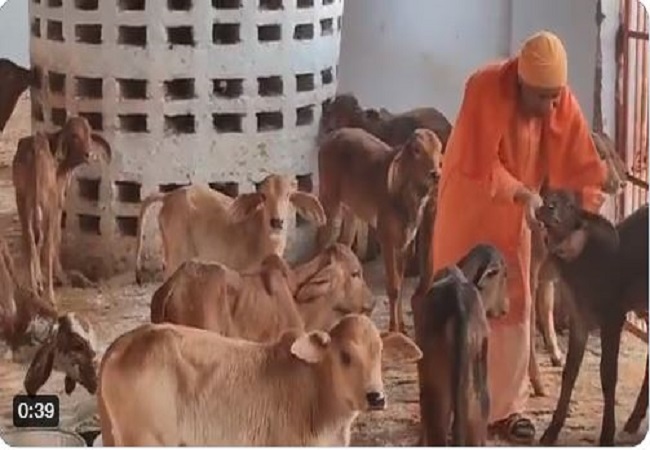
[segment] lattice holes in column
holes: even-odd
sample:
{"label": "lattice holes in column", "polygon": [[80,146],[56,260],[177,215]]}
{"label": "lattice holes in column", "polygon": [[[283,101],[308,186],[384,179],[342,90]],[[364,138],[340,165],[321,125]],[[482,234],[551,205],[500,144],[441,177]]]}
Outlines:
{"label": "lattice holes in column", "polygon": [[[43,6],[30,8],[30,33],[33,68],[42,67],[41,88],[33,86],[32,124],[40,128],[60,128],[71,115],[85,116],[94,132],[104,132],[116,157],[108,168],[104,163],[78,171],[67,207],[68,230],[64,237],[71,252],[88,242],[88,257],[124,266],[138,228],[137,208],[152,185],[163,193],[194,183],[207,183],[209,187],[233,198],[250,189],[250,179],[259,180],[270,173],[287,173],[296,178],[300,189],[311,193],[314,164],[311,157],[321,103],[335,93],[343,0],[104,0],[29,0]],[[306,230],[290,234],[288,248],[303,240]],[[188,53],[192,47],[201,48],[201,52]],[[146,238],[147,247],[158,240]],[[301,226],[306,222],[298,216],[297,223]],[[94,240],[103,232],[111,235]],[[190,149],[192,158],[182,157]],[[101,55],[102,64],[94,64]]]}
{"label": "lattice holes in column", "polygon": [[75,0],[74,3],[75,4],[75,8],[80,10],[87,11],[94,11],[98,9],[99,0]]}
{"label": "lattice holes in column", "polygon": [[137,204],[141,202],[141,185],[140,183],[125,181],[116,181],[115,184],[115,190],[118,202],[124,203]]}
{"label": "lattice holes in column", "polygon": [[[118,0],[118,9],[121,11],[144,11],[146,4],[145,0]],[[156,0],[159,1],[161,0]]]}
{"label": "lattice holes in column", "polygon": [[238,197],[239,193],[239,184],[236,182],[212,182],[214,183],[209,183],[209,187],[212,189],[222,193],[232,198]]}
{"label": "lattice holes in column", "polygon": [[81,24],[75,26],[75,38],[76,42],[88,44],[93,44],[97,45],[102,43],[102,26],[98,24]]}
{"label": "lattice holes in column", "polygon": [[78,190],[79,197],[87,201],[92,202],[99,202],[100,179],[93,179],[80,177],[77,178]]}
{"label": "lattice holes in column", "polygon": [[238,9],[242,7],[242,0],[212,0],[212,4],[215,9],[222,9],[226,10],[231,9]]}

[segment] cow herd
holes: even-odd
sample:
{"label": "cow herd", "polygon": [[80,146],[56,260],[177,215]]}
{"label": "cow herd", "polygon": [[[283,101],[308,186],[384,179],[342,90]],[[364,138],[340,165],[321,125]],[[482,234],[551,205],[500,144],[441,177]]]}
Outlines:
{"label": "cow herd", "polygon": [[[418,364],[422,445],[486,445],[490,402],[488,384],[489,319],[508,314],[507,268],[499,249],[479,242],[460,261],[433,274],[429,257],[438,185],[451,123],[435,108],[420,108],[402,114],[363,109],[352,95],[340,95],[325,104],[317,140],[319,184],[317,195],[299,191],[294,177],[272,173],[259,182],[256,191],[231,197],[199,184],[145,197],[140,208],[134,276],[138,285],[144,282],[141,253],[147,212],[152,205],[161,203],[157,219],[162,240],[164,280],[151,296],[150,321],[117,337],[99,358],[93,327],[78,314],[57,312],[54,285],[71,282],[58,259],[66,191],[75,168],[95,158],[112,159],[109,143],[93,132],[85,118],[71,117],[56,133],[37,132],[20,140],[13,164],[13,180],[27,266],[27,283],[22,283],[5,244],[0,241],[0,335],[15,352],[24,346],[38,347],[23,381],[26,393],[37,394],[54,369],[63,372],[66,394],[79,384],[96,397],[103,445],[194,446],[218,445],[281,446],[350,445],[352,424],[359,414],[390,407],[382,376],[382,363]],[[554,328],[552,286],[570,309],[570,338],[559,403],[541,442],[552,445],[563,425],[590,329],[601,331],[604,408],[601,442],[613,442],[616,366],[625,313],[633,310],[647,318],[647,205],[616,226],[600,216],[586,214],[569,192],[546,189],[539,216],[549,236],[533,235],[533,261],[530,274],[533,293],[532,324],[538,314],[555,364],[562,364]],[[362,221],[374,230],[382,254],[389,307],[388,329],[382,334],[370,318],[376,302],[364,278],[362,265],[351,248]],[[313,252],[305,262],[291,265],[284,258],[292,209],[318,227]],[[0,60],[0,120],[3,127],[22,91],[32,82],[30,72]],[[625,186],[625,169],[607,137],[594,133],[594,139],[610,174],[604,190],[615,195]],[[420,279],[412,299],[414,338],[408,338],[402,303],[403,278],[414,267]],[[635,432],[647,409],[647,367],[645,381],[625,430]],[[544,394],[532,344],[529,372],[536,395]]]}

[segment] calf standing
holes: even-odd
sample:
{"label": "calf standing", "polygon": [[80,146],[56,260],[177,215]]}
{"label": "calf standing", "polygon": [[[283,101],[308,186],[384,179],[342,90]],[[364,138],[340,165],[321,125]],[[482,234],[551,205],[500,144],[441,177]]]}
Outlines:
{"label": "calf standing", "polygon": [[[349,215],[357,216],[376,229],[385,265],[388,295],[390,303],[390,331],[404,330],[402,308],[400,299],[405,253],[415,236],[421,221],[424,208],[441,172],[442,146],[434,132],[424,129],[417,129],[401,147],[392,148],[374,136],[359,128],[342,128],[330,134],[321,145],[318,156],[319,160],[320,200],[327,218],[327,224],[319,230],[318,238],[320,249],[329,243],[329,236],[336,220],[344,210]],[[344,231],[341,241],[350,246],[354,233]]]}
{"label": "calf standing", "polygon": [[61,221],[67,190],[73,170],[82,164],[87,163],[95,154],[91,151],[93,141],[99,144],[105,152],[106,160],[110,162],[111,154],[109,144],[100,136],[93,133],[86,119],[81,117],[71,117],[62,128],[54,133],[37,133],[19,140],[12,167],[17,207],[21,226],[24,250],[27,257],[30,281],[30,286],[34,292],[41,293],[43,289],[43,275],[47,286],[46,293],[48,301],[54,302],[53,278],[55,269],[60,278],[66,279],[60,263],[59,249],[61,238]]}
{"label": "calf standing", "polygon": [[416,341],[424,356],[418,363],[421,421],[421,443],[425,446],[445,446],[448,442],[448,435],[452,416],[452,445],[461,446],[485,445],[488,425],[489,403],[487,363],[488,339],[489,332],[487,318],[500,316],[506,313],[509,305],[506,286],[506,267],[502,256],[495,247],[484,245],[477,245],[455,266],[441,270],[426,295],[413,298],[413,305]]}
{"label": "calf standing", "polygon": [[[562,378],[562,386],[557,406],[550,424],[540,440],[543,445],[551,445],[555,442],[567,416],[571,394],[576,381],[584,354],[589,331],[595,328],[600,329],[601,349],[600,373],[604,400],[604,406],[600,445],[613,445],[615,432],[615,400],[621,332],[627,312],[639,304],[638,291],[634,290],[632,299],[625,285],[627,277],[621,269],[626,266],[625,261],[643,261],[647,256],[647,230],[645,235],[646,247],[639,241],[639,232],[630,232],[636,227],[620,225],[618,230],[603,217],[580,210],[578,197],[569,191],[548,190],[544,195],[544,203],[537,215],[545,227],[550,256],[563,282],[565,297],[569,301],[571,309],[567,358]],[[638,215],[632,220],[640,222],[639,226],[647,229],[647,212],[645,217]],[[643,282],[647,285],[647,261],[645,275],[637,275],[638,282],[631,284],[638,286]]]}
{"label": "calf standing", "polygon": [[150,206],[158,202],[163,202],[158,218],[163,245],[165,277],[170,276],[182,262],[195,258],[224,264],[234,270],[246,270],[255,268],[271,252],[283,256],[287,238],[287,220],[292,203],[302,216],[319,225],[324,222],[324,213],[321,205],[315,195],[298,191],[295,178],[273,174],[266,177],[260,184],[257,192],[241,194],[234,199],[203,185],[195,185],[181,188],[169,193],[153,194],[143,201],[140,214],[136,255],[136,282],[142,283],[141,255],[145,215]]}
{"label": "calf standing", "polygon": [[361,411],[385,409],[387,403],[381,373],[382,358],[396,359],[400,362],[417,361],[422,353],[411,340],[401,334],[392,334],[382,338],[371,320],[365,316],[349,315],[339,321],[329,332],[315,331],[305,334],[288,331],[276,342],[262,344],[227,338],[208,331],[176,325],[144,325],[117,338],[106,351],[101,364],[98,400],[103,444],[110,446],[287,446],[349,445],[351,424]]}

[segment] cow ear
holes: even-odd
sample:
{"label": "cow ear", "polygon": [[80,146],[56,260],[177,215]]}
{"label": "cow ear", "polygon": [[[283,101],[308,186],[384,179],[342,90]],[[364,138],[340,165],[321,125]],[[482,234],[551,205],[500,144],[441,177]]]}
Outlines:
{"label": "cow ear", "polygon": [[302,335],[294,341],[291,347],[291,353],[299,359],[311,364],[315,364],[323,360],[329,346],[331,339],[328,333],[317,330]]}
{"label": "cow ear", "polygon": [[490,266],[481,272],[483,273],[478,274],[475,284],[481,292],[487,285],[499,272],[500,268],[495,266]]}
{"label": "cow ear", "polygon": [[28,395],[35,395],[49,377],[52,371],[53,366],[56,343],[55,339],[50,339],[41,346],[36,353],[27,371],[24,381],[24,388]]}
{"label": "cow ear", "polygon": [[328,264],[322,268],[312,277],[303,284],[299,288],[295,295],[295,300],[297,304],[306,304],[311,302],[318,298],[324,297],[333,290],[334,284],[338,282],[342,277],[341,269],[331,260]]}
{"label": "cow ear", "polygon": [[265,197],[263,193],[256,192],[252,193],[248,193],[239,195],[230,206],[229,213],[233,220],[233,221],[238,222],[242,221],[252,214],[259,210],[262,207]]}
{"label": "cow ear", "polygon": [[326,219],[324,210],[319,200],[315,195],[304,192],[295,192],[290,195],[290,200],[300,215],[318,226],[321,226],[325,224]]}
{"label": "cow ear", "polygon": [[383,344],[382,359],[386,362],[401,364],[416,362],[422,358],[423,354],[417,344],[405,335],[401,333],[393,332],[382,335]]}

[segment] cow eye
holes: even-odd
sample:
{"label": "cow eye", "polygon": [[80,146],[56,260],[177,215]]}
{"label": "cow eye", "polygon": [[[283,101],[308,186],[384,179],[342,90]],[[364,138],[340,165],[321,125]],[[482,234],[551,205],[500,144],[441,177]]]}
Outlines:
{"label": "cow eye", "polygon": [[341,354],[341,360],[344,366],[349,366],[351,363],[351,358],[348,352],[344,351],[342,351]]}
{"label": "cow eye", "polygon": [[352,311],[342,306],[334,306],[333,308],[335,312],[339,313],[343,315],[347,315],[352,313]]}
{"label": "cow eye", "polygon": [[357,270],[358,271],[354,271],[351,275],[352,275],[352,277],[356,278],[361,277],[361,271]]}

